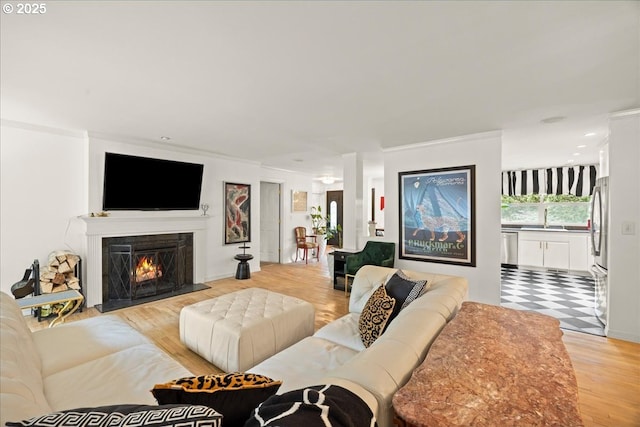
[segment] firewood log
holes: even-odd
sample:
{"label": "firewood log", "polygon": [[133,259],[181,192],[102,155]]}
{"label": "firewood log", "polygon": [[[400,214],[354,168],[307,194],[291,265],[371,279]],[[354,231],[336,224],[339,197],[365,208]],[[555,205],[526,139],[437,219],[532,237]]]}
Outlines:
{"label": "firewood log", "polygon": [[50,268],[46,267],[42,269],[41,268],[40,277],[41,281],[47,280],[51,280],[55,277],[56,271]]}
{"label": "firewood log", "polygon": [[42,294],[43,293],[51,293],[53,289],[54,285],[52,282],[41,282],[40,286]]}
{"label": "firewood log", "polygon": [[52,292],[53,293],[61,292],[65,291],[69,289],[67,285],[65,284],[60,284],[62,285],[57,285],[53,287]]}
{"label": "firewood log", "polygon": [[70,272],[73,270],[67,262],[66,259],[65,261],[60,263],[58,267],[58,273],[65,273]]}
{"label": "firewood log", "polygon": [[75,268],[75,267],[79,261],[79,257],[75,255],[71,254],[70,253],[67,257],[66,261],[69,266],[71,269]]}
{"label": "firewood log", "polygon": [[54,285],[62,285],[66,282],[64,274],[58,273],[56,273],[54,278],[52,281]]}

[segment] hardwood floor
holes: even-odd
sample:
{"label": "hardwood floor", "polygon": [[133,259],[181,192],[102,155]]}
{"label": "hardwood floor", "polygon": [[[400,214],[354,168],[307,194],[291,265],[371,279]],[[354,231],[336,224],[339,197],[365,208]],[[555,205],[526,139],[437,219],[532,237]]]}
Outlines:
{"label": "hardwood floor", "polygon": [[[260,272],[253,273],[249,280],[223,279],[207,283],[209,289],[108,313],[121,317],[152,340],[157,345],[196,375],[222,372],[217,368],[186,348],[179,340],[179,312],[183,306],[236,290],[251,287],[259,287],[301,298],[313,303],[316,309],[316,329],[348,312],[348,300],[342,291],[334,290],[325,259],[320,262],[288,264],[263,264]],[[640,344],[565,330],[564,341],[572,360],[578,382],[581,414],[586,427],[607,427],[640,426]],[[94,307],[70,316],[69,321],[101,315]],[[47,326],[46,322],[38,322],[34,319],[28,319],[32,330],[40,329]]]}

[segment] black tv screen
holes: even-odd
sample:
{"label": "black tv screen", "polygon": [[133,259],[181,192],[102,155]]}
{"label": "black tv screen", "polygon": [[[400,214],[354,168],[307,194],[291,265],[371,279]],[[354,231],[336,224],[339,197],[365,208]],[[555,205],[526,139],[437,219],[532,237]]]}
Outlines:
{"label": "black tv screen", "polygon": [[105,157],[103,200],[103,210],[195,210],[199,209],[204,165],[200,164],[182,162],[111,153],[106,152]]}

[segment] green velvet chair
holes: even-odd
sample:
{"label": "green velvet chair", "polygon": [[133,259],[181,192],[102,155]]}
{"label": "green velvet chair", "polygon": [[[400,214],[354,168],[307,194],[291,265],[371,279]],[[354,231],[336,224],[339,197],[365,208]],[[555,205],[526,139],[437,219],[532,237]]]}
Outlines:
{"label": "green velvet chair", "polygon": [[394,267],[395,251],[395,243],[391,242],[368,241],[362,251],[347,256],[345,260],[345,273],[351,276],[355,275],[358,270],[364,265],[374,265],[388,267]]}

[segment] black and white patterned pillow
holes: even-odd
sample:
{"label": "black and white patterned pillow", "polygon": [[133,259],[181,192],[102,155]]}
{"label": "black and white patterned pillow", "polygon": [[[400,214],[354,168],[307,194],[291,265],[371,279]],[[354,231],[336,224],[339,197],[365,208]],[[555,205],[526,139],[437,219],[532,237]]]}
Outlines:
{"label": "black and white patterned pillow", "polygon": [[387,293],[384,285],[380,285],[372,294],[365,305],[359,317],[359,333],[362,341],[365,347],[369,347],[385,330],[387,324],[391,319],[396,302],[394,298],[390,297]]}
{"label": "black and white patterned pillow", "polygon": [[5,423],[10,427],[61,427],[65,426],[82,427],[135,427],[139,426],[166,427],[222,427],[223,416],[210,407],[201,405],[164,405],[160,406],[146,405],[132,405],[125,404],[109,406],[80,408],[55,412],[21,421]]}
{"label": "black and white patterned pillow", "polygon": [[388,294],[396,300],[396,302],[391,320],[396,317],[399,312],[424,293],[427,288],[427,280],[416,280],[409,278],[402,270],[398,270],[391,276],[390,276],[385,285]]}
{"label": "black and white patterned pillow", "polygon": [[274,395],[261,404],[254,410],[253,415],[245,422],[244,427],[377,427],[376,420],[369,406],[358,396],[345,388],[335,385],[317,385],[301,389],[289,391],[281,395]]}

